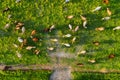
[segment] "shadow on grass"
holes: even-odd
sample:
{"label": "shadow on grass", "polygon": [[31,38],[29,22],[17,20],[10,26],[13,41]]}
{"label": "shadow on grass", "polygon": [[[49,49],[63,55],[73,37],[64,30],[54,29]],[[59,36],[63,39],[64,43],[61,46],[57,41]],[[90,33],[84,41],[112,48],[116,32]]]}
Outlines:
{"label": "shadow on grass", "polygon": [[115,74],[117,73],[114,74],[110,73],[112,74],[108,74],[94,73],[84,73],[74,72],[76,73],[72,73],[77,76],[74,76],[74,80],[119,80],[120,78],[120,74]]}
{"label": "shadow on grass", "polygon": [[[102,18],[102,16],[96,13],[90,13],[86,14],[88,17],[88,25],[87,25],[89,30],[95,30],[96,26],[97,27],[103,26],[103,22],[105,22],[101,20]],[[91,19],[92,19],[92,20],[91,21]]]}
{"label": "shadow on grass", "polygon": [[74,80],[104,80],[105,79],[103,73],[102,75],[93,73],[94,74],[90,73],[77,73],[79,72],[75,73],[77,75],[75,79],[74,77]]}
{"label": "shadow on grass", "polygon": [[6,37],[10,36],[10,33],[7,32],[3,30],[0,30],[0,37]]}
{"label": "shadow on grass", "polygon": [[113,40],[112,40],[108,39],[110,40],[105,40],[99,43],[103,44],[107,44],[111,45],[115,43],[117,43],[117,41]]}
{"label": "shadow on grass", "polygon": [[[0,78],[4,80],[49,80],[49,77],[51,73],[50,71],[40,71],[42,70],[34,71],[31,70],[27,71],[23,71],[19,70],[17,71],[5,71],[3,72],[4,74],[0,74]],[[4,75],[5,73],[7,75]]]}

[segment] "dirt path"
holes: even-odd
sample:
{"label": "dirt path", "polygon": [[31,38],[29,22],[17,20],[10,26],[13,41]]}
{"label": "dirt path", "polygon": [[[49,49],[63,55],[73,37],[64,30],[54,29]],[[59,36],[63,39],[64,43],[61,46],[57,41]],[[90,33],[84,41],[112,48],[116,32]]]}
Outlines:
{"label": "dirt path", "polygon": [[[46,65],[37,64],[35,65],[36,64],[30,65],[2,65],[4,64],[0,65],[0,70],[9,71],[14,71],[21,70],[25,71],[32,70],[44,70],[51,71],[55,69],[56,68],[48,64]],[[82,70],[79,68],[80,69],[76,68],[71,68],[71,71],[74,72],[87,73],[120,73],[120,70],[108,70],[104,69],[98,70]],[[67,66],[56,65],[56,67],[65,67]],[[54,64],[54,66],[55,66],[55,65]]]}

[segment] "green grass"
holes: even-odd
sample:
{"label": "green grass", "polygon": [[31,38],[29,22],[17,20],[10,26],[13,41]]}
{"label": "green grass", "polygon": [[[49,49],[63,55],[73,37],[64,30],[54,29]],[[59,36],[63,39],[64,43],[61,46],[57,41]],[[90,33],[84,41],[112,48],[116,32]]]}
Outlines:
{"label": "green grass", "polygon": [[74,79],[72,80],[119,80],[120,78],[120,74],[114,73],[110,74],[106,74],[92,73],[82,73],[74,72],[73,75],[74,75]]}
{"label": "green grass", "polygon": [[[0,71],[0,79],[5,80],[9,80],[7,79],[12,80],[14,79],[15,80],[29,80],[27,79],[31,80],[35,79],[33,80],[48,80],[51,74],[51,71],[4,71],[3,73],[2,71],[2,75]],[[94,73],[86,73],[72,72],[72,74],[71,75],[73,80],[84,80],[82,79],[87,80],[99,80],[97,79],[102,80],[119,80],[120,78],[120,74],[114,73],[110,74],[106,74]]]}
{"label": "green grass", "polygon": [[9,80],[7,79],[12,80],[29,80],[27,79],[32,80],[48,80],[51,72],[47,71],[5,71],[3,76],[3,74],[0,74],[0,79],[5,80]]}
{"label": "green grass", "polygon": [[[48,55],[48,51],[45,49],[47,48],[49,43],[49,39],[48,36],[53,37],[59,36],[60,43],[70,43],[72,47],[68,48],[64,47],[65,46],[59,47],[62,49],[73,54],[76,54],[77,52],[76,46],[82,48],[82,49],[87,51],[87,55],[79,55],[76,60],[65,61],[71,63],[71,66],[79,68],[85,70],[87,69],[92,70],[99,70],[103,68],[105,68],[109,70],[119,70],[120,66],[119,62],[120,60],[119,55],[120,57],[120,47],[119,49],[120,43],[120,32],[119,30],[113,31],[112,29],[115,27],[120,25],[119,17],[120,17],[119,11],[119,7],[120,5],[119,0],[110,0],[110,3],[107,5],[102,3],[102,0],[72,0],[68,3],[64,4],[64,0],[23,0],[19,3],[15,3],[15,0],[1,0],[0,3],[0,56],[0,63],[7,64],[43,64],[50,63],[51,60]],[[37,47],[37,49],[40,49],[40,54],[36,55],[33,52],[33,50],[29,51],[25,49],[26,45],[22,48],[19,47],[17,48],[14,47],[13,44],[14,43],[20,46],[20,44],[17,39],[19,35],[21,37],[28,40],[27,46],[28,45],[33,45]],[[15,25],[13,22],[16,20],[22,22],[25,24],[26,32],[22,36],[20,31],[15,31]],[[37,33],[35,36],[41,39],[43,40],[38,42],[37,43],[33,42],[30,38],[31,31],[35,29],[36,31],[37,29]],[[101,18],[107,16],[106,10],[107,6],[112,11],[112,15],[110,20],[106,21],[101,21]],[[89,27],[85,30],[82,26],[82,21],[79,15],[83,15],[87,17],[88,22],[87,26]],[[73,25],[74,29],[77,25],[81,27],[80,28],[77,32],[73,32],[69,30],[68,25],[69,24]],[[55,29],[51,32],[43,32],[43,29],[47,28],[52,25],[55,25]],[[102,6],[102,10],[92,13],[91,10],[92,10],[98,6]],[[61,34],[62,35],[69,33],[73,36],[70,38],[61,38]],[[103,31],[95,31],[95,28],[100,27],[102,26],[106,29]],[[95,59],[97,63],[93,64],[90,64],[87,59]],[[93,45],[92,41],[99,41],[101,45],[97,46]],[[22,58],[21,59],[16,56],[16,51],[18,51],[22,54]],[[75,35],[77,38],[75,43],[71,44],[71,40]],[[111,53],[115,54],[115,58],[111,59],[108,58],[109,54],[111,54]],[[10,7],[10,11],[3,13],[2,12],[6,7]],[[6,30],[4,27],[7,23],[11,24],[10,28]],[[78,63],[83,63],[85,67],[80,67],[75,64]],[[73,19],[67,19],[66,17],[70,15],[74,15]],[[8,21],[7,17],[10,13],[13,16]],[[51,43],[53,46],[55,45]]]}

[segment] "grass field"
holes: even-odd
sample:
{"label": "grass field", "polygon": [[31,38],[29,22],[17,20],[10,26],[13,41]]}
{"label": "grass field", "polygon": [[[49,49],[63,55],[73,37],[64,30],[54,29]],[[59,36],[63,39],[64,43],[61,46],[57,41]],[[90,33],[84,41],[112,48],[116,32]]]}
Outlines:
{"label": "grass field", "polygon": [[[7,71],[5,72],[3,73],[5,74],[0,74],[0,79],[5,80],[9,80],[7,79],[12,80],[29,80],[27,79],[32,80],[48,80],[50,76],[51,72],[47,71],[26,71],[28,72],[24,71]],[[119,80],[120,78],[120,74],[115,73],[109,74],[94,73],[81,73],[76,72],[72,73],[73,76],[71,77],[75,78],[72,80],[99,80],[97,79],[102,80]]]}
{"label": "grass field", "polygon": [[[100,70],[104,68],[104,69],[111,70],[119,70],[120,68],[119,59],[120,61],[119,55],[120,57],[120,47],[119,49],[120,43],[120,35],[119,37],[120,31],[118,30],[114,30],[112,29],[120,25],[119,17],[120,17],[119,11],[120,13],[119,7],[120,5],[119,0],[109,0],[109,4],[105,4],[102,0],[71,0],[67,3],[66,4],[64,0],[22,0],[16,4],[15,0],[0,0],[0,54],[0,63],[3,64],[36,64],[46,64],[51,63],[51,60],[47,53],[51,52],[47,50],[48,47],[52,47],[56,49],[57,47],[55,43],[51,41],[51,39],[56,38],[58,39],[59,43],[59,48],[63,50],[67,53],[70,53],[78,56],[76,57],[78,58],[66,61],[70,63],[73,68],[77,68],[85,70]],[[21,29],[17,30],[14,29],[16,29],[16,25],[15,23],[16,21],[24,23],[25,31],[22,35],[22,33]],[[108,7],[112,13],[111,18],[110,20],[100,20],[104,17],[109,16],[106,10]],[[87,29],[82,26],[83,22],[80,16],[80,15],[85,16],[87,19]],[[20,37],[27,40],[27,43],[21,47],[22,42],[21,44],[18,40],[18,37]],[[35,42],[31,38],[31,32],[35,29],[37,33],[32,36],[39,39],[39,40]],[[71,24],[73,29],[75,30],[76,26],[80,26],[78,31],[73,31],[69,29],[69,24]],[[113,76],[117,77],[119,74],[109,74],[103,77],[107,78],[109,76]],[[99,6],[102,8],[98,11],[92,12],[92,10]],[[102,27],[106,30],[100,31],[96,31],[95,29],[99,27]],[[25,49],[29,46],[34,46],[37,48],[33,49],[29,50]],[[84,54],[77,55],[78,51],[79,52],[83,50],[87,52]],[[68,38],[61,37],[67,34],[71,34],[72,36]],[[51,33],[49,29],[51,25],[55,25],[55,29],[51,30]],[[67,47],[64,45],[62,45],[62,43],[69,43],[71,47]],[[36,49],[41,51],[40,52],[39,54],[35,54]],[[95,60],[95,63],[92,63],[87,60]],[[90,79],[91,72],[90,74],[86,74],[82,73],[86,76],[89,76]],[[76,38],[75,42],[71,42],[74,37]],[[80,63],[84,65],[83,66],[79,66],[76,64]],[[80,78],[78,77],[83,75],[82,74],[78,75],[74,78]],[[99,43],[99,45],[94,45],[95,41]],[[51,73],[47,72],[49,73],[45,73],[42,75],[48,75]],[[97,77],[102,76],[104,75],[99,74],[98,73]],[[73,18],[69,19],[67,18],[71,16],[73,16]],[[13,44],[17,45],[19,47],[15,47]],[[8,8],[11,10],[6,10],[6,8]],[[7,27],[6,24],[10,24]],[[114,57],[110,57],[111,54]],[[54,52],[55,50],[51,51]],[[21,57],[17,56],[20,55]],[[27,72],[26,75],[27,77]],[[75,75],[77,74],[72,74]]]}

